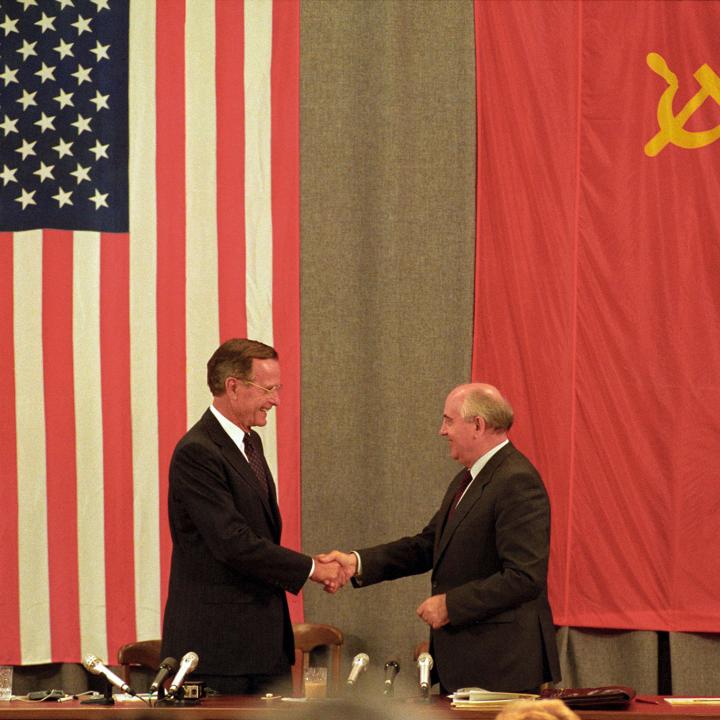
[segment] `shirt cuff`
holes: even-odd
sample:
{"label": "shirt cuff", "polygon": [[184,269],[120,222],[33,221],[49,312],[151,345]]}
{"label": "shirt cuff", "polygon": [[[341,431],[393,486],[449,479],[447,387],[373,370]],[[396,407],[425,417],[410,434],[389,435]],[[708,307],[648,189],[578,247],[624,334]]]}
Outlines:
{"label": "shirt cuff", "polygon": [[359,578],[362,574],[362,563],[361,558],[358,552],[354,550],[350,552],[355,556],[357,561],[357,565],[355,575],[355,577]]}

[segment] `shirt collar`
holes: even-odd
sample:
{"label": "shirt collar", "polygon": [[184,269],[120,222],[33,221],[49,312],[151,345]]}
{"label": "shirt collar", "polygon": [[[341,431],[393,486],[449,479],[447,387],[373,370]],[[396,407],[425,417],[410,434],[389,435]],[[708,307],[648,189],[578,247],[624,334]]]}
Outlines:
{"label": "shirt collar", "polygon": [[215,407],[212,403],[209,409],[218,421],[223,429],[229,436],[247,460],[247,457],[244,446],[244,441],[245,431],[227,418],[215,408]]}
{"label": "shirt collar", "polygon": [[462,500],[474,481],[474,480],[491,458],[503,447],[510,441],[506,438],[505,440],[492,448],[475,461],[475,462],[470,469],[471,479],[461,497],[457,502],[458,506]]}
{"label": "shirt collar", "polygon": [[492,448],[475,461],[470,470],[471,475],[473,479],[475,478],[494,455],[510,441],[506,439]]}

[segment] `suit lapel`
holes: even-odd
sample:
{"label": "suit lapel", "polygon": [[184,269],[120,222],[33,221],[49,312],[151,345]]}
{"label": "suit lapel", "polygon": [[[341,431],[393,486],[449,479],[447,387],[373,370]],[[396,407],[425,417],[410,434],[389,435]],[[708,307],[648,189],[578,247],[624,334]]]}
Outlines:
{"label": "suit lapel", "polygon": [[[434,558],[434,567],[439,562],[447,547],[457,527],[461,524],[481,498],[485,488],[492,479],[495,472],[512,450],[512,444],[508,443],[490,459],[470,485],[467,491],[451,517],[446,520],[442,533],[436,543]],[[441,517],[446,518],[458,484],[462,475],[461,471],[452,483],[445,497],[442,508],[445,510]]]}
{"label": "suit lapel", "polygon": [[439,530],[435,535],[434,552],[435,559],[438,557],[440,547],[446,534],[448,522],[448,514],[459,484],[465,471],[460,471],[452,481],[444,497],[439,512],[438,510]]}
{"label": "suit lapel", "polygon": [[262,504],[265,511],[275,528],[279,530],[280,524],[280,518],[274,486],[269,470],[267,470],[270,481],[270,497],[266,496],[262,491],[257,477],[245,457],[230,437],[224,430],[210,410],[207,410],[203,417],[204,424],[210,437],[220,449],[224,457],[236,472],[239,479],[255,492]]}

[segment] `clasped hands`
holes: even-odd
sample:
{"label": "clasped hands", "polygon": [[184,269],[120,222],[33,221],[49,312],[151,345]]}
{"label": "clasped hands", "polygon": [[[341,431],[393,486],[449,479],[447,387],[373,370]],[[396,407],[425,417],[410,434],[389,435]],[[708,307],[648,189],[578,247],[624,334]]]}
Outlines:
{"label": "clasped hands", "polygon": [[[357,556],[353,553],[346,553],[336,550],[314,556],[315,567],[310,579],[323,585],[326,592],[333,593],[342,588],[357,572]],[[449,623],[449,617],[447,608],[446,595],[445,593],[428,597],[417,609],[416,614],[435,630]]]}
{"label": "clasped hands", "polygon": [[315,567],[310,579],[323,585],[326,592],[334,593],[345,585],[357,572],[357,557],[352,553],[344,553],[336,549],[331,552],[314,556]]}

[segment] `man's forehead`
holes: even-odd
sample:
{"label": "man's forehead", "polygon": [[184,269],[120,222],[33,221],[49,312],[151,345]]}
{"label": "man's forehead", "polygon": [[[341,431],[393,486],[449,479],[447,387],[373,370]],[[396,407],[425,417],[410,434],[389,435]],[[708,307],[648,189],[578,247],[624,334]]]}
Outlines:
{"label": "man's forehead", "polygon": [[264,374],[275,374],[279,373],[280,367],[278,361],[275,359],[264,359],[254,358],[252,362],[252,370],[253,374],[260,372]]}
{"label": "man's forehead", "polygon": [[461,395],[457,393],[451,393],[447,398],[444,407],[444,414],[449,417],[450,416],[458,415],[462,399]]}

